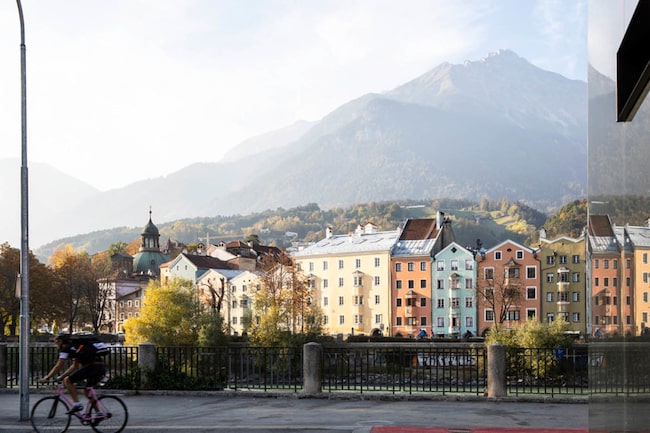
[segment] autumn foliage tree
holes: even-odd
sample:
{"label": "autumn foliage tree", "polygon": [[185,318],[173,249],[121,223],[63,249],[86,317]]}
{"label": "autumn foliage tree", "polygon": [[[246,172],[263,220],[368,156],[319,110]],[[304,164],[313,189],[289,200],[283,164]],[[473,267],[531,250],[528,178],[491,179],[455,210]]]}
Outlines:
{"label": "autumn foliage tree", "polygon": [[518,281],[515,279],[508,278],[509,268],[501,269],[486,268],[484,278],[478,280],[476,291],[478,303],[486,306],[494,312],[495,328],[499,329],[503,323],[507,320],[508,312],[517,307],[522,299],[522,290],[519,284],[512,281]]}
{"label": "autumn foliage tree", "polygon": [[145,292],[143,303],[138,316],[126,320],[124,324],[127,344],[132,345],[148,342],[163,346],[179,346],[194,345],[200,342],[205,343],[200,337],[205,334],[207,328],[212,328],[210,324],[211,314],[203,311],[193,290],[193,285],[190,280],[175,278],[165,285],[155,280],[150,282]]}
{"label": "autumn foliage tree", "polygon": [[262,273],[260,279],[260,288],[254,295],[254,308],[257,319],[252,321],[251,338],[256,344],[272,346],[283,346],[289,344],[292,340],[291,336],[298,334],[302,336],[319,336],[322,332],[322,324],[320,311],[312,300],[308,280],[294,262],[291,257],[285,254],[278,256],[267,256],[264,260]]}

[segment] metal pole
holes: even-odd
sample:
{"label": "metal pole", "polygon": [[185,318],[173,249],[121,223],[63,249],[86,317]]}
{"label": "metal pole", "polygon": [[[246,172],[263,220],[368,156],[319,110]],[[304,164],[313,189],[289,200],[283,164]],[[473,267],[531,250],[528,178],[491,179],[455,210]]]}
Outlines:
{"label": "metal pole", "polygon": [[29,349],[30,329],[29,306],[29,253],[28,230],[28,182],[27,153],[26,78],[26,52],[24,22],[21,0],[16,0],[20,19],[21,42],[20,46],[21,52],[21,127],[22,133],[21,148],[22,152],[21,171],[21,271],[20,328],[20,365],[19,382],[20,404],[20,420],[29,420]]}

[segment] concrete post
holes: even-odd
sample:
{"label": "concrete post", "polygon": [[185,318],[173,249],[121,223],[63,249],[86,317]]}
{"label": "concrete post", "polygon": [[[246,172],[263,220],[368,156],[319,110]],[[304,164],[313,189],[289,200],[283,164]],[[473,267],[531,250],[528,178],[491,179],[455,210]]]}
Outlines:
{"label": "concrete post", "polygon": [[8,359],[8,354],[7,345],[3,342],[0,346],[0,388],[7,388],[7,381]]}
{"label": "concrete post", "polygon": [[303,392],[309,394],[320,393],[322,390],[322,359],[323,353],[322,344],[311,342],[303,345]]}
{"label": "concrete post", "polygon": [[138,365],[140,369],[141,373],[141,385],[145,390],[148,386],[149,382],[148,378],[149,374],[155,371],[157,362],[156,351],[156,346],[152,343],[143,343],[139,345],[138,360]]}
{"label": "concrete post", "polygon": [[487,396],[493,398],[507,396],[506,377],[506,349],[504,345],[500,344],[494,344],[489,346],[488,345],[487,368]]}

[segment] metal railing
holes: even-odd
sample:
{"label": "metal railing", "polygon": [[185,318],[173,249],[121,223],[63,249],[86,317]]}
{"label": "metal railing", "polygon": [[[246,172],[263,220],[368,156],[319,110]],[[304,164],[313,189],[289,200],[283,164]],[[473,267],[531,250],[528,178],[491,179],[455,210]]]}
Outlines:
{"label": "metal railing", "polygon": [[[349,343],[322,346],[322,391],[328,393],[456,394],[483,395],[487,385],[487,349],[482,343]],[[619,395],[650,395],[650,343],[588,343],[565,349],[507,349],[505,362],[507,394],[513,396],[538,395],[552,396]],[[155,347],[155,368],[147,372],[147,387],[153,389],[184,390],[244,390],[301,392],[303,385],[303,348],[278,348],[231,345],[227,347]],[[111,377],[106,387],[121,389],[139,389],[143,372],[139,361],[141,347],[115,346],[105,360]],[[29,386],[39,387],[37,380],[47,374],[58,358],[56,347],[41,344],[30,346]],[[18,384],[19,346],[0,344],[0,387],[16,388]]]}
{"label": "metal railing", "polygon": [[437,393],[441,394],[460,393],[483,394],[486,384],[486,348],[482,345],[453,345],[449,344],[434,346],[407,343],[398,345],[378,345],[352,344],[341,346],[325,347],[323,351],[323,390],[327,392],[350,391],[362,393],[373,392],[408,393]]}

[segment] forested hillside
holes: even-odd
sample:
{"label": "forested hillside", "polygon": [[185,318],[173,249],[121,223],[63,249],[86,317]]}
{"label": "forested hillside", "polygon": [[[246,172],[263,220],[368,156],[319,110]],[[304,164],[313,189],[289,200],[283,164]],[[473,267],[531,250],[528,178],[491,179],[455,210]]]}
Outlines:
{"label": "forested hillside", "polygon": [[[537,229],[545,223],[546,215],[521,203],[511,203],[504,199],[497,201],[484,199],[479,203],[461,200],[441,199],[426,202],[420,201],[397,201],[375,202],[347,207],[324,210],[314,203],[289,209],[278,208],[248,215],[222,216],[186,219],[163,223],[153,220],[161,232],[161,246],[169,239],[187,244],[206,242],[208,236],[213,244],[219,241],[243,240],[255,234],[263,244],[289,248],[294,242],[307,242],[316,241],[324,237],[324,227],[332,225],[334,233],[347,233],[354,230],[358,225],[372,222],[382,231],[397,229],[408,218],[419,218],[434,217],[439,210],[451,219],[458,242],[467,246],[475,246],[478,238],[487,247],[497,244],[508,238],[524,244],[527,238],[534,237]],[[128,228],[124,227],[85,234],[59,240],[39,248],[35,253],[42,260],[46,260],[60,246],[70,244],[77,249],[84,250],[92,254],[105,250],[114,242],[138,243],[145,220],[140,227]]]}

